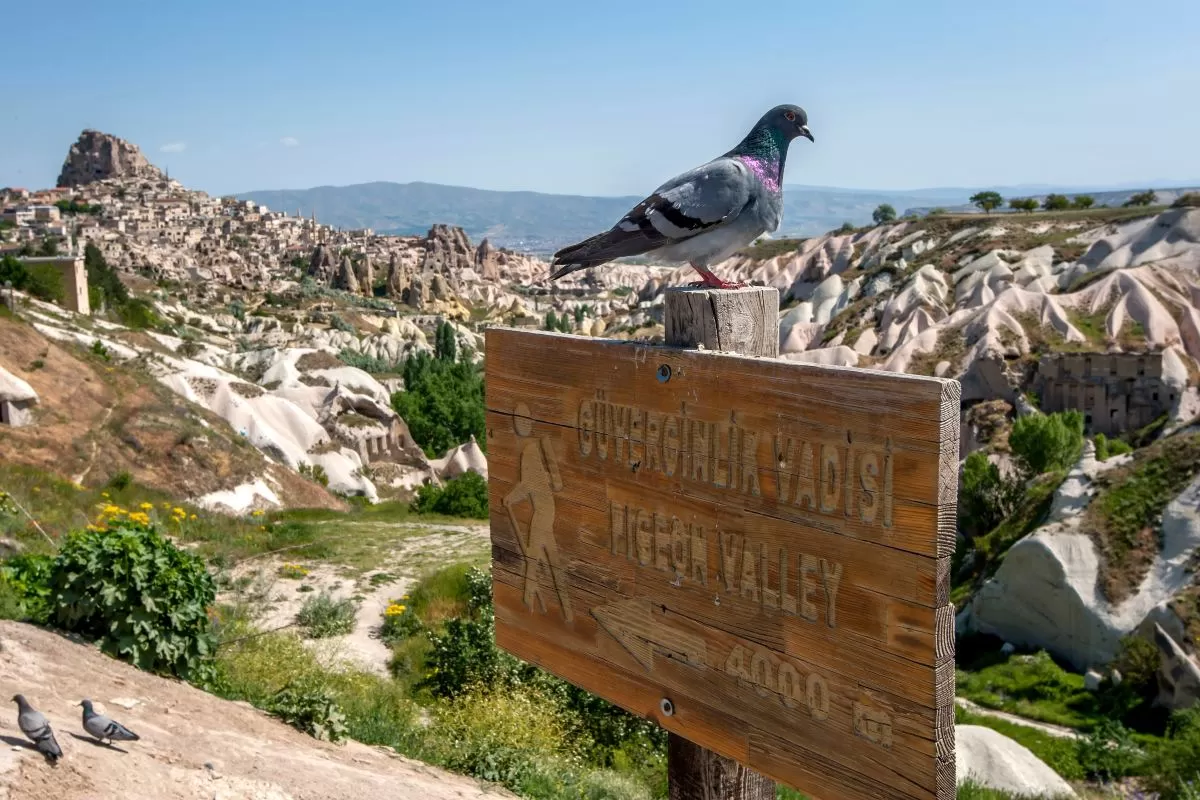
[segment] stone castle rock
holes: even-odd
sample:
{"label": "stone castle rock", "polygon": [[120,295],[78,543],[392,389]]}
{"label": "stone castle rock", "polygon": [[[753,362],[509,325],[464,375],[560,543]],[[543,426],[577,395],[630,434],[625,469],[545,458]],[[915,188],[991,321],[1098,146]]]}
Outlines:
{"label": "stone castle rock", "polygon": [[73,187],[111,178],[140,178],[152,180],[166,180],[165,175],[148,161],[137,146],[120,138],[95,130],[87,129],[82,132],[79,138],[70,148],[57,181],[57,187]]}

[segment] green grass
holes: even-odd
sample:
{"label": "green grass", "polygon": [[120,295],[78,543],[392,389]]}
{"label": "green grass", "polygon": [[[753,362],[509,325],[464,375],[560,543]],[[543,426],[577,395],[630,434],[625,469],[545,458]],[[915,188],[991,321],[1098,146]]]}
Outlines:
{"label": "green grass", "polygon": [[[403,755],[500,784],[531,800],[645,800],[665,796],[665,758],[656,755],[603,747],[579,734],[578,720],[549,687],[536,682],[499,689],[473,688],[443,700],[415,687],[428,667],[421,651],[409,666],[412,673],[394,680],[348,668],[332,669],[322,666],[294,632],[281,632],[241,639],[254,630],[245,619],[224,610],[221,638],[230,643],[219,648],[214,692],[226,698],[246,701],[261,708],[269,708],[276,693],[289,684],[315,688],[331,696],[345,719],[347,736],[367,744],[392,748]],[[452,565],[425,576],[405,598],[430,628],[437,629],[445,620],[466,612],[467,565]]]}
{"label": "green grass", "polygon": [[955,572],[956,582],[951,591],[951,601],[957,607],[962,607],[984,581],[995,573],[1007,552],[1015,543],[1031,532],[1044,521],[1049,512],[1055,492],[1066,476],[1066,470],[1058,470],[1041,475],[1026,491],[1025,497],[1013,513],[989,533],[975,539],[973,543],[974,555],[969,567],[965,565]]}
{"label": "green grass", "polygon": [[955,712],[955,724],[968,724],[988,727],[1012,739],[1027,748],[1061,776],[1068,780],[1082,780],[1086,776],[1077,756],[1076,742],[1071,739],[1056,737],[1031,727],[984,715],[973,713],[956,705]]}
{"label": "green grass", "polygon": [[1007,656],[994,651],[967,668],[956,670],[956,691],[958,695],[985,707],[1056,725],[1086,730],[1093,726],[1100,712],[1095,693],[1085,690],[1083,676],[1064,670],[1044,651],[1032,656],[1013,655]]}

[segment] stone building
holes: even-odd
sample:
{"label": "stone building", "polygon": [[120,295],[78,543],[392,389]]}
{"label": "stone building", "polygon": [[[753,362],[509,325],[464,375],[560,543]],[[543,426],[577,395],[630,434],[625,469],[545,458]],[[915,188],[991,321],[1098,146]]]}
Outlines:
{"label": "stone building", "polygon": [[1078,410],[1084,413],[1085,430],[1089,433],[1115,434],[1144,427],[1174,406],[1177,390],[1162,380],[1162,353],[1096,353],[1052,354],[1044,356],[1040,362],[1034,388],[1039,395],[1041,410],[1050,413],[1066,410]]}

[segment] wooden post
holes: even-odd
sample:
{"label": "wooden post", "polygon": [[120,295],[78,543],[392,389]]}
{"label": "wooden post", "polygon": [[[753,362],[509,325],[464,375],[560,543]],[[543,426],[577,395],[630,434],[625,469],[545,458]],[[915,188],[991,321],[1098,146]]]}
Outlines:
{"label": "wooden post", "polygon": [[[778,327],[779,293],[775,288],[754,286],[736,290],[717,290],[700,287],[668,288],[665,293],[665,344],[676,347],[695,348],[773,358],[778,357],[779,343]],[[723,757],[671,732],[668,739],[669,800],[775,800],[775,782],[731,759]]]}

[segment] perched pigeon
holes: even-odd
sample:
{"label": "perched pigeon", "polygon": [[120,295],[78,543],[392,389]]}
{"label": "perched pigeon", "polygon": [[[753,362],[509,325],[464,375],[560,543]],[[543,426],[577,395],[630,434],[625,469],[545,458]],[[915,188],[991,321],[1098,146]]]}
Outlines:
{"label": "perched pigeon", "polygon": [[94,737],[103,742],[107,738],[109,745],[114,741],[138,741],[140,737],[121,724],[108,717],[95,712],[91,699],[84,699],[80,704],[83,708],[83,727]]}
{"label": "perched pigeon", "polygon": [[34,742],[39,752],[52,764],[56,764],[57,760],[62,756],[62,752],[55,738],[51,727],[46,717],[31,706],[23,695],[17,694],[11,699],[18,704],[18,725],[20,729],[28,738]]}
{"label": "perched pigeon", "polygon": [[778,230],[782,215],[782,180],[787,151],[792,140],[800,136],[815,141],[808,128],[806,111],[796,105],[780,105],[767,112],[737,146],[722,156],[669,180],[627,213],[611,229],[554,253],[552,280],[578,270],[593,267],[621,257],[650,254],[669,262],[687,262],[704,278],[700,285],[718,288],[737,288],[739,284],[726,283],[707,269],[746,246],[762,234]]}

